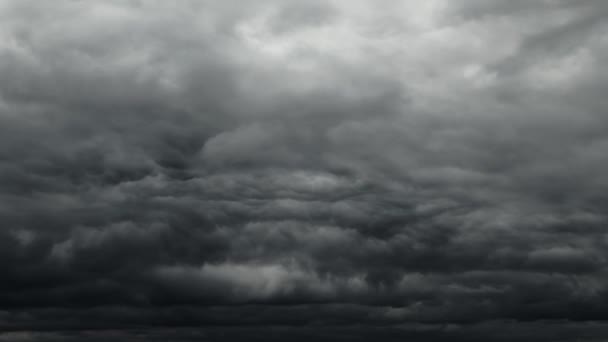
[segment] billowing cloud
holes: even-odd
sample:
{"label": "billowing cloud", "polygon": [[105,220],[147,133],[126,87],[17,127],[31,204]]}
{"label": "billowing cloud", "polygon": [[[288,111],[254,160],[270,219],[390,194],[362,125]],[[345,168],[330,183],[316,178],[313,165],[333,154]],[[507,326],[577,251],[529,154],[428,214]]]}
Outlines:
{"label": "billowing cloud", "polygon": [[[353,334],[399,339],[497,339],[509,328],[530,341],[592,339],[606,333],[601,321],[608,317],[606,208],[608,183],[607,71],[606,4],[602,1],[396,1],[339,0],[321,1],[107,1],[101,2],[8,0],[0,3],[0,320],[0,329],[9,330],[0,340],[106,339],[108,330],[130,340],[200,338],[198,334],[221,335],[217,330],[136,332],[130,328],[169,326],[249,326],[228,334],[235,339],[276,326],[297,326],[297,338],[346,339]],[[377,329],[391,325],[385,334]]]}

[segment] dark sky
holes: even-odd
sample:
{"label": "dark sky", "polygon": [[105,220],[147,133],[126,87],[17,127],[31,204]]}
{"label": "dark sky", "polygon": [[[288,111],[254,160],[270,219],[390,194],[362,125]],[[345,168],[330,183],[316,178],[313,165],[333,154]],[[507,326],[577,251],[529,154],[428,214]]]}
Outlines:
{"label": "dark sky", "polygon": [[0,341],[440,341],[601,341],[608,333],[608,200],[608,0],[255,0],[140,0],[72,1],[0,0],[0,332]]}

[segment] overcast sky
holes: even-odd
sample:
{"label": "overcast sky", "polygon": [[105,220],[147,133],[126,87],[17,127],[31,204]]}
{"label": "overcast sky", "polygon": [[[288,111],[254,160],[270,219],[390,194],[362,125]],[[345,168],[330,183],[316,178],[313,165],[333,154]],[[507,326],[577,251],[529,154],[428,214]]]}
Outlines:
{"label": "overcast sky", "polygon": [[608,333],[608,252],[608,0],[255,0],[144,0],[70,1],[0,0],[0,331],[0,341],[223,341],[227,340],[414,341],[598,341]]}

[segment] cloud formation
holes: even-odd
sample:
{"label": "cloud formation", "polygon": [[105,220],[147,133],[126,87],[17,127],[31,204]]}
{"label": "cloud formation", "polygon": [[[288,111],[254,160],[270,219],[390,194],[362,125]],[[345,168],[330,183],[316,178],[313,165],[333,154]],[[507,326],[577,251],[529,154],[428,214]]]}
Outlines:
{"label": "cloud formation", "polygon": [[[308,325],[368,327],[363,336],[378,334],[378,326],[392,326],[385,338],[498,338],[495,332],[515,326],[529,340],[555,340],[545,332],[556,319],[574,332],[563,340],[601,337],[608,314],[606,208],[608,153],[607,74],[602,67],[608,59],[604,1],[388,1],[347,0],[315,1],[107,1],[101,2],[8,0],[0,3],[0,270],[0,328],[14,332],[0,339],[55,340],[65,338],[60,331],[185,325],[304,326],[297,334],[309,337]],[[347,338],[330,329],[326,340]],[[37,335],[40,330],[55,330],[57,335]]]}

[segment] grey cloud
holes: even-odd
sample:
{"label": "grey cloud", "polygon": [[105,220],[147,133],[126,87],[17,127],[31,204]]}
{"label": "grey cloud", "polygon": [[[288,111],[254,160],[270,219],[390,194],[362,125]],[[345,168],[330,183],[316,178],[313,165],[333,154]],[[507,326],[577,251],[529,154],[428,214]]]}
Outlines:
{"label": "grey cloud", "polygon": [[[8,1],[0,5],[0,274],[0,327],[14,331],[0,339],[60,340],[66,330],[78,330],[70,338],[107,338],[106,329],[121,329],[120,338],[155,339],[145,331],[133,338],[130,327],[221,325],[246,326],[265,331],[274,325],[325,327],[313,333],[305,327],[296,334],[341,340],[363,331],[362,336],[382,335],[377,326],[392,326],[386,340],[406,337],[501,340],[497,332],[512,327],[528,340],[551,340],[554,319],[565,324],[559,328],[590,340],[603,334],[606,316],[606,199],[605,76],[601,64],[608,57],[601,18],[607,7],[600,1],[427,2],[404,1],[393,5],[363,1],[268,1],[246,3],[210,1],[56,2]],[[180,339],[171,332],[156,331],[157,335]]]}

